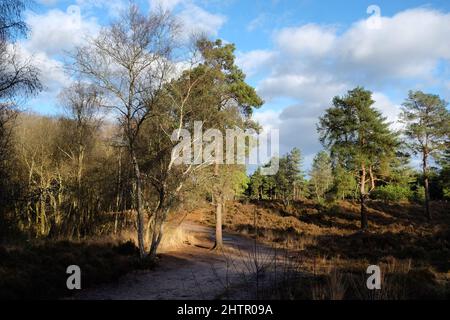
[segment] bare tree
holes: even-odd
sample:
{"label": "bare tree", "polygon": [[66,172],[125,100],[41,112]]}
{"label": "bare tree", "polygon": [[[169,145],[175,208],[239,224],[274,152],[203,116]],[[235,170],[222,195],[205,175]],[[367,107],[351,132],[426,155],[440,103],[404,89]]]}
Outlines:
{"label": "bare tree", "polygon": [[86,158],[90,153],[95,142],[94,134],[98,131],[101,124],[99,109],[102,104],[102,94],[94,85],[85,83],[79,81],[74,84],[62,90],[59,96],[60,104],[64,108],[66,115],[61,120],[64,126],[62,141],[58,145],[59,150],[67,157],[75,171],[73,174],[75,185],[75,200],[72,205],[75,210],[76,208],[78,223],[78,234],[81,234],[79,229],[82,225],[86,226],[89,222],[89,218],[88,206],[83,204],[83,199],[87,199],[83,181]]}
{"label": "bare tree", "polygon": [[77,170],[76,177],[76,181],[79,189],[81,188],[85,154],[90,138],[100,125],[100,120],[98,112],[99,108],[102,104],[102,94],[94,85],[78,82],[63,90],[59,96],[61,105],[66,111],[68,117],[74,124],[72,139],[72,143],[68,145],[59,147],[76,165]]}
{"label": "bare tree", "polygon": [[[6,161],[8,157],[8,152],[11,139],[11,130],[13,126],[13,121],[16,117],[17,113],[18,98],[25,98],[36,93],[43,88],[39,80],[39,70],[29,62],[20,58],[14,45],[15,38],[20,35],[26,35],[27,29],[25,22],[23,21],[22,14],[28,1],[20,0],[0,1],[0,181],[4,181]],[[5,195],[3,187],[0,183],[1,195]]]}
{"label": "bare tree", "polygon": [[0,37],[4,42],[6,39],[10,40],[14,38],[18,35],[25,35],[28,29],[25,23],[22,18],[22,13],[25,9],[27,4],[28,4],[32,1],[22,0],[9,0],[5,1],[0,1]]}
{"label": "bare tree", "polygon": [[77,48],[75,56],[75,70],[88,78],[96,85],[104,91],[109,101],[105,106],[117,112],[126,139],[126,143],[134,171],[135,187],[135,207],[137,214],[138,244],[141,257],[145,257],[144,228],[144,219],[142,201],[142,181],[139,163],[136,152],[136,141],[143,123],[152,113],[152,105],[157,93],[170,75],[171,67],[170,58],[176,38],[177,25],[169,14],[160,12],[149,16],[143,16],[135,4],[131,4],[127,10],[123,13],[120,19],[101,31],[98,37],[89,40],[87,46]]}
{"label": "bare tree", "polygon": [[25,35],[28,29],[22,17],[22,12],[26,9],[26,4],[30,1],[18,0],[0,1],[0,101],[3,105],[6,100],[14,99],[21,95],[27,96],[35,93],[43,89],[39,80],[39,70],[32,65],[30,61],[21,59],[13,43],[19,35]]}

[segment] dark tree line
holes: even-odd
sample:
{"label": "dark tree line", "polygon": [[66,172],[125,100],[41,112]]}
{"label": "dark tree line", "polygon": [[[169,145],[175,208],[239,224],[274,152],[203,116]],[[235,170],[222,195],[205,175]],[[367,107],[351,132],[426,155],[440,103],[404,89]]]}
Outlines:
{"label": "dark tree line", "polygon": [[8,169],[8,165],[13,161],[14,157],[11,151],[12,137],[12,129],[17,116],[18,105],[22,99],[38,93],[42,88],[39,78],[39,70],[18,54],[15,44],[16,39],[20,36],[25,36],[27,32],[27,27],[22,18],[22,14],[26,7],[26,1],[18,0],[0,2],[0,214],[4,215],[5,208],[10,206],[11,199],[8,190],[10,187],[7,181],[11,174]]}

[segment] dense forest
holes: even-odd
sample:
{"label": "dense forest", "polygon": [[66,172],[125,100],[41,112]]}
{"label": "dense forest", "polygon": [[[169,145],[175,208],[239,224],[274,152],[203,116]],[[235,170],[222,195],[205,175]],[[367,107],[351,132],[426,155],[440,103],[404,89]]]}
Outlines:
{"label": "dense forest", "polygon": [[177,41],[183,30],[171,13],[161,12],[145,15],[133,4],[114,22],[103,28],[99,34],[67,54],[66,71],[74,82],[59,93],[59,114],[51,116],[26,111],[23,107],[25,101],[44,90],[40,80],[43,71],[21,57],[15,46],[16,40],[29,32],[22,19],[27,1],[14,0],[1,3],[0,13],[0,242],[8,244],[78,241],[119,235],[132,229],[140,259],[156,260],[168,221],[205,204],[214,207],[215,249],[223,248],[222,226],[228,210],[237,201],[257,203],[278,203],[285,214],[295,211],[299,203],[307,201],[326,207],[344,201],[358,204],[360,217],[359,226],[364,232],[371,232],[370,202],[405,204],[414,203],[422,207],[420,214],[433,224],[435,213],[430,203],[450,201],[450,114],[447,103],[439,95],[413,90],[404,99],[400,121],[401,130],[396,130],[375,107],[372,92],[360,86],[334,98],[316,125],[324,149],[315,156],[310,169],[304,167],[302,151],[296,148],[278,158],[280,170],[274,175],[263,175],[260,168],[250,173],[244,165],[224,165],[210,161],[188,164],[174,164],[172,151],[179,141],[181,129],[195,132],[195,122],[202,121],[204,128],[253,130],[260,131],[261,127],[252,117],[253,111],[265,104],[254,88],[247,83],[245,73],[236,65],[235,45],[201,36],[192,37],[187,45]]}

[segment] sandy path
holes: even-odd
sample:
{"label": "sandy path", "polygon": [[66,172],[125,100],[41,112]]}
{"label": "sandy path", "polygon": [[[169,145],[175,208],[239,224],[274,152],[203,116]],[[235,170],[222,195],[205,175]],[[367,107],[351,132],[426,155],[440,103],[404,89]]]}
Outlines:
{"label": "sandy path", "polygon": [[224,234],[224,239],[227,248],[232,248],[223,252],[215,252],[208,249],[212,246],[213,229],[190,222],[184,222],[181,227],[190,234],[190,239],[194,239],[194,243],[182,245],[175,250],[162,254],[158,265],[155,270],[133,272],[123,277],[116,282],[96,288],[84,290],[72,298],[79,299],[99,299],[103,300],[130,299],[142,300],[163,299],[215,299],[219,297],[226,298],[231,294],[233,298],[251,298],[251,287],[250,282],[256,268],[254,261],[256,251],[259,263],[271,260],[275,253],[271,248],[259,245],[255,252],[255,244],[253,240],[236,235]]}

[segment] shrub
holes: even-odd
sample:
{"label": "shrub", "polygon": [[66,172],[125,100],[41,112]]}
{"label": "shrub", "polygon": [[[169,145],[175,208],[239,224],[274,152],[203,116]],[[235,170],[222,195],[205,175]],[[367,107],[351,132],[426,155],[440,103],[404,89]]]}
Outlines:
{"label": "shrub", "polygon": [[419,203],[424,203],[425,201],[425,188],[422,186],[420,185],[419,184],[414,192],[413,197],[414,201],[418,202]]}
{"label": "shrub", "polygon": [[86,242],[78,243],[67,241],[60,241],[56,242],[47,242],[36,244],[32,243],[7,249],[0,245],[0,300],[33,299],[33,300],[62,298],[74,292],[67,290],[66,281],[68,276],[66,272],[67,267],[72,264],[79,265],[82,271],[82,287],[86,288],[116,280],[119,276],[136,269],[153,267],[148,263],[144,265],[139,259],[138,250],[131,241],[119,244],[107,243],[99,244]]}
{"label": "shrub", "polygon": [[396,185],[388,184],[389,185],[381,186],[374,190],[372,194],[372,198],[385,201],[392,201],[392,202],[409,200],[413,198],[413,191],[407,186]]}
{"label": "shrub", "polygon": [[450,200],[450,188],[443,188],[443,195],[444,199],[449,200]]}

